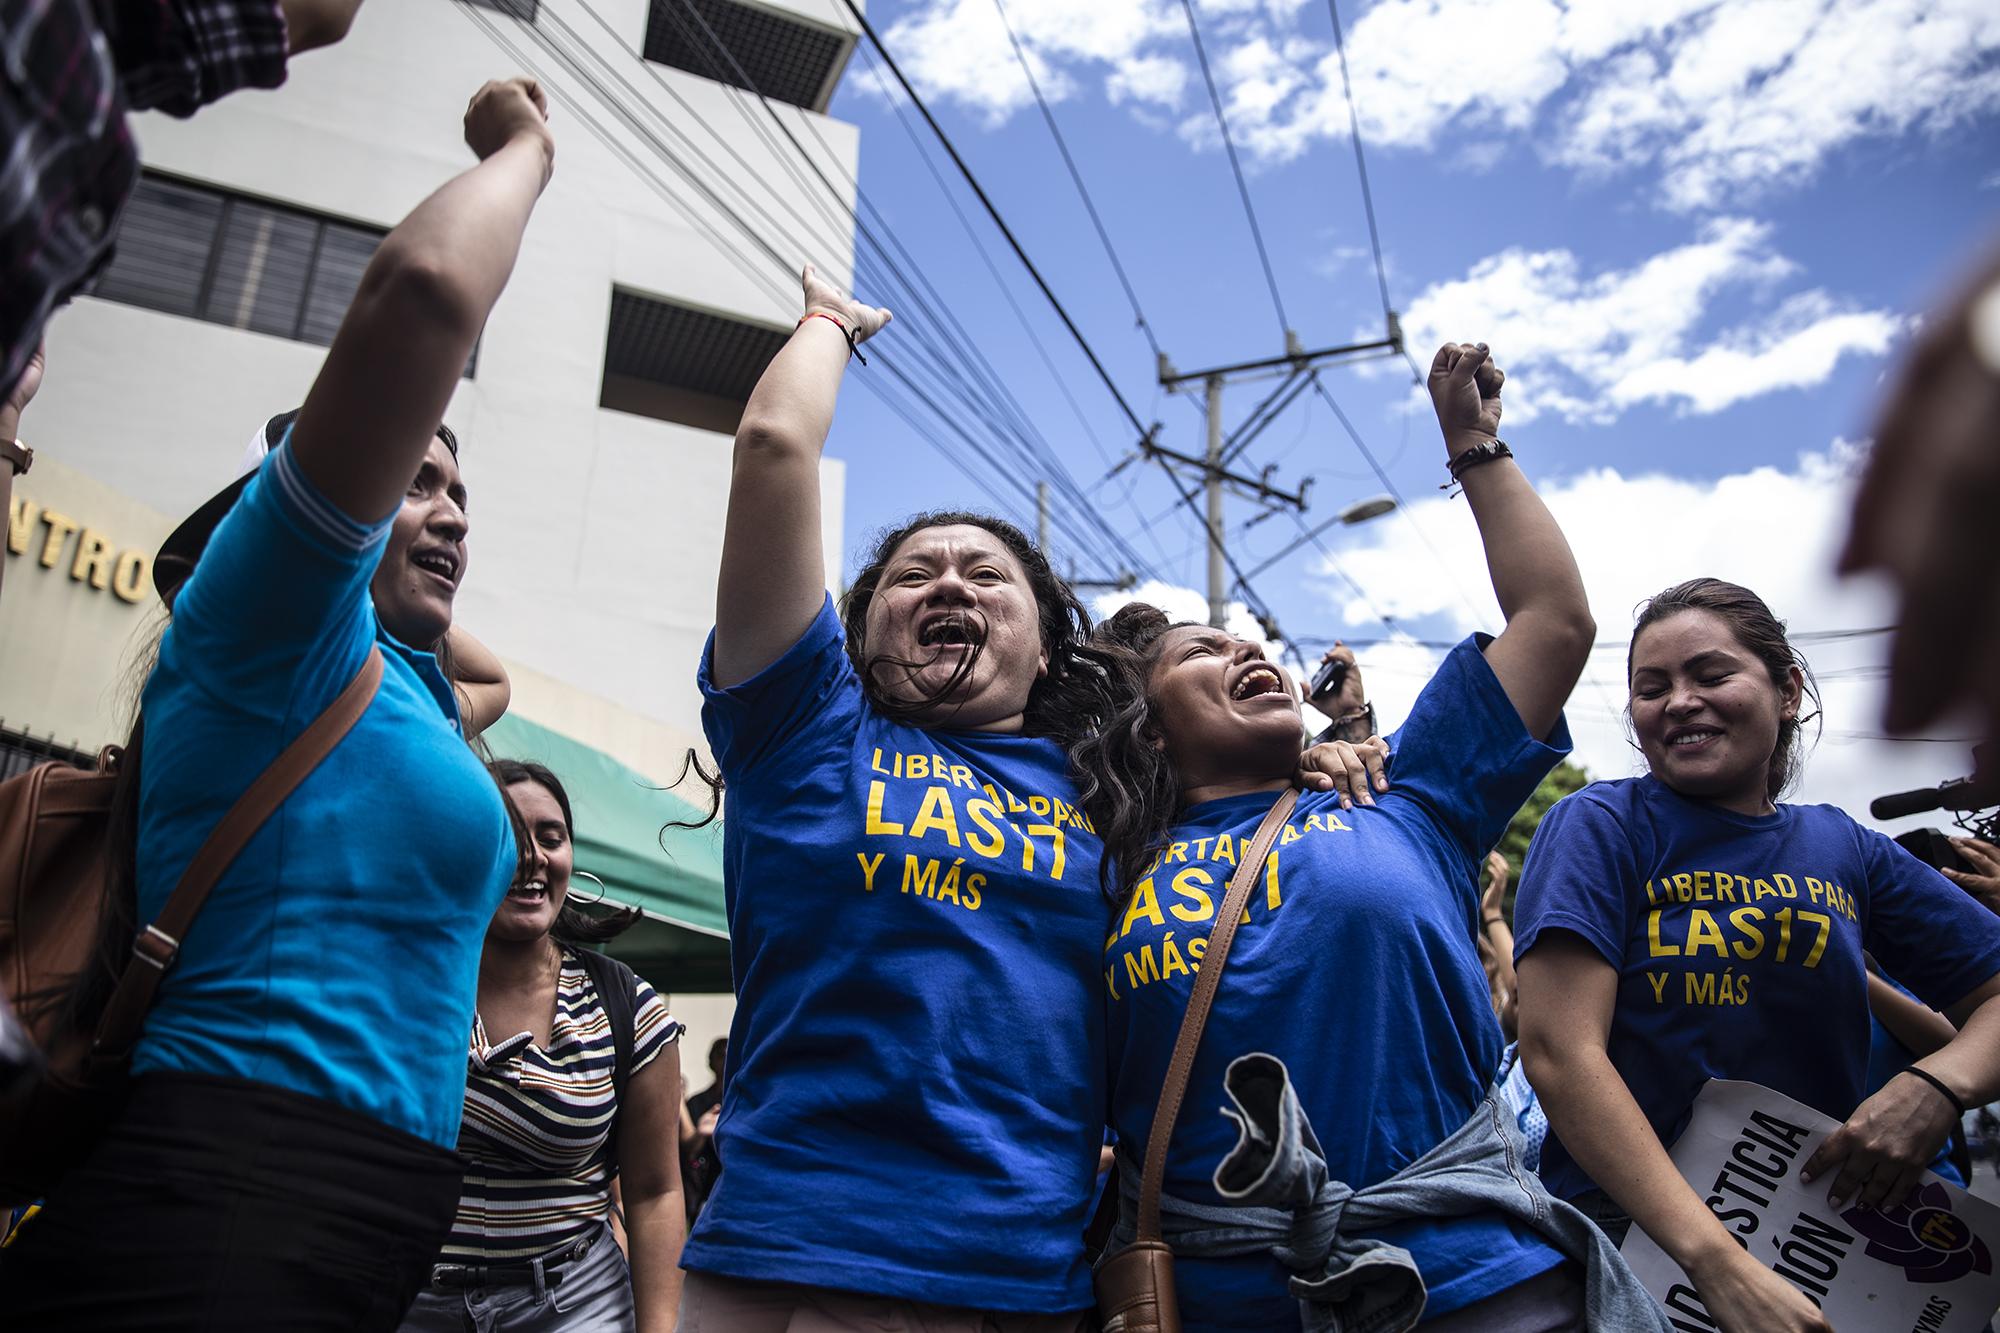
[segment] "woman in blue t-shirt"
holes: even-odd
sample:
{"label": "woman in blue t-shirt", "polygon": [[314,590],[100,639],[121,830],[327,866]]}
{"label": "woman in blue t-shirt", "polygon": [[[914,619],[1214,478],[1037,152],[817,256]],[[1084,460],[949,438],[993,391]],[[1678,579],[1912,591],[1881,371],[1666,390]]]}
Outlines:
{"label": "woman in blue t-shirt", "polygon": [[[1708,1078],[1743,1079],[1771,1088],[1845,1122],[1802,1166],[1802,1179],[1828,1178],[1830,1201],[1894,1206],[1912,1190],[1963,1108],[2000,1094],[2000,921],[1882,834],[1861,827],[1835,807],[1778,804],[1802,761],[1804,708],[1817,694],[1781,623],[1752,591],[1719,580],[1702,578],[1665,590],[1640,610],[1628,655],[1630,725],[1650,772],[1637,778],[1595,783],[1556,804],[1538,828],[1515,907],[1521,1049],[1552,1128],[1541,1167],[1551,1190],[1600,1217],[1617,1237],[1635,1220],[1689,1275],[1719,1327],[1737,1333],[1826,1328],[1815,1305],[1748,1251],[1675,1169],[1667,1153]],[[1960,1023],[1959,1035],[1863,1100],[1871,1039],[1864,948],[1920,997]]]}
{"label": "woman in blue t-shirt", "polygon": [[927,1327],[950,1316],[984,1328],[1077,1329],[1092,1298],[1081,1245],[1104,1127],[1102,1004],[1094,987],[1108,908],[1097,887],[1098,839],[1078,809],[1062,743],[1101,712],[1102,677],[1086,664],[1086,613],[1039,552],[1014,526],[974,513],[925,514],[881,537],[837,611],[828,596],[820,520],[820,456],[847,361],[890,315],[844,297],[807,268],[804,317],[755,387],[737,434],[713,634],[700,668],[705,728],[726,785],[725,880],[737,1005],[716,1145],[724,1167],[684,1250],[683,1331],[795,1326],[794,1317],[856,1327]]}
{"label": "woman in blue t-shirt", "polygon": [[154,578],[171,609],[124,764],[110,852],[142,924],[156,918],[199,846],[259,775],[381,653],[381,683],[355,725],[257,830],[217,882],[186,935],[172,949],[132,1058],[131,1088],[114,1121],[0,1258],[0,1319],[10,1329],[394,1329],[424,1281],[453,1220],[463,1168],[456,1154],[481,943],[518,857],[500,792],[464,739],[458,699],[433,650],[447,635],[465,562],[466,496],[442,417],[554,165],[544,97],[525,79],[486,84],[465,111],[464,136],[481,161],[423,201],[377,248],[304,405],[255,474],[218,496],[171,536]]}
{"label": "woman in blue t-shirt", "polygon": [[[1181,1313],[1191,1329],[1300,1329],[1303,1301],[1338,1306],[1343,1327],[1402,1328],[1427,1317],[1437,1329],[1570,1328],[1583,1312],[1583,1287],[1565,1255],[1592,1259],[1609,1277],[1606,1311],[1652,1327],[1651,1303],[1573,1209],[1528,1216],[1547,1201],[1519,1162],[1518,1132],[1491,1092],[1504,1044],[1477,949],[1479,867],[1515,811],[1569,746],[1560,710],[1588,655],[1594,629],[1577,567],[1554,520],[1497,438],[1502,376],[1481,345],[1445,345],[1429,375],[1451,465],[1480,529],[1506,629],[1498,638],[1470,637],[1450,653],[1395,736],[1394,783],[1348,807],[1337,793],[1304,793],[1256,881],[1224,970],[1165,1160],[1164,1233],[1174,1246]],[[1128,658],[1133,691],[1105,730],[1078,750],[1086,805],[1123,892],[1098,981],[1109,1009],[1114,1127],[1126,1148],[1146,1145],[1167,1068],[1225,887],[1272,801],[1291,783],[1304,732],[1292,682],[1252,644],[1138,604],[1121,611],[1098,635]],[[1281,1060],[1329,1177],[1358,1191],[1338,1218],[1329,1191],[1280,1209],[1239,1207],[1218,1172],[1240,1135],[1220,1109],[1242,1092],[1224,1081],[1232,1062],[1262,1052]],[[1119,1162],[1127,1198],[1118,1238],[1130,1239],[1139,1163],[1136,1152]],[[1458,1168],[1441,1171],[1432,1151],[1452,1138],[1480,1145]]]}

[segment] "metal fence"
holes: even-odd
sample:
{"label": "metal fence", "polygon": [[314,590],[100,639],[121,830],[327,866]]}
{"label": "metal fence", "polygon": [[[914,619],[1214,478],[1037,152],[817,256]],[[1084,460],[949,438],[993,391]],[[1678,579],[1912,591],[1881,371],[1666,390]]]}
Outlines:
{"label": "metal fence", "polygon": [[64,762],[80,768],[89,768],[95,765],[95,757],[68,745],[58,743],[54,735],[38,736],[27,731],[10,728],[0,720],[0,780],[11,778],[35,766],[52,760]]}

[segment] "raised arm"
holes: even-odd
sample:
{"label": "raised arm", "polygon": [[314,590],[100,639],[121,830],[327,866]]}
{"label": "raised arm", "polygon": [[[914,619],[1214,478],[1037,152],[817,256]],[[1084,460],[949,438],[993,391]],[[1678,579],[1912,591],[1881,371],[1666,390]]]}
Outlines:
{"label": "raised arm", "polygon": [[461,626],[455,625],[445,634],[452,670],[452,683],[459,697],[462,729],[467,738],[476,737],[505,713],[511,701],[511,682],[499,657]]}
{"label": "raised arm", "polygon": [[827,283],[808,264],[802,275],[805,317],[759,379],[746,406],[736,437],[718,588],[712,667],[713,683],[724,688],[743,682],[771,664],[804,634],[821,607],[825,590],[818,461],[832,423],[836,397],[854,343],[865,341],[889,321],[891,312],[852,301]]}
{"label": "raised arm", "polygon": [[[1548,735],[1586,663],[1595,631],[1580,573],[1560,528],[1512,458],[1502,458],[1465,469],[1460,482],[1482,536],[1489,572],[1507,626],[1486,651],[1486,658],[1528,730],[1538,738]],[[1438,350],[1429,375],[1429,386],[1450,458],[1497,439],[1504,373],[1493,364],[1485,344],[1446,344]]]}
{"label": "raised arm", "polygon": [[298,464],[325,497],[353,519],[371,523],[394,511],[421,463],[474,345],[514,266],[525,225],[552,171],[554,146],[545,124],[546,102],[533,80],[490,81],[473,98],[464,117],[465,140],[482,161],[425,199],[377,248],[294,428],[291,446]]}
{"label": "raised arm", "polygon": [[1544,933],[1517,963],[1521,1057],[1551,1126],[1576,1163],[1689,1275],[1709,1312],[1726,1333],[1830,1333],[1831,1328],[1811,1301],[1740,1247],[1681,1175],[1607,1054],[1619,974],[1588,942],[1566,930]]}

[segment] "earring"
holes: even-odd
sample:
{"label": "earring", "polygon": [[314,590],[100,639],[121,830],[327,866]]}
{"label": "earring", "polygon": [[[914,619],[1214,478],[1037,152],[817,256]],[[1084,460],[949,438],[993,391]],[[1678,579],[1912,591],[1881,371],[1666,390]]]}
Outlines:
{"label": "earring", "polygon": [[598,888],[598,893],[596,897],[587,901],[582,901],[575,898],[572,893],[569,897],[570,904],[585,907],[595,906],[603,901],[607,891],[606,886],[601,878],[589,872],[572,869],[572,879],[579,878],[587,879],[596,884]]}

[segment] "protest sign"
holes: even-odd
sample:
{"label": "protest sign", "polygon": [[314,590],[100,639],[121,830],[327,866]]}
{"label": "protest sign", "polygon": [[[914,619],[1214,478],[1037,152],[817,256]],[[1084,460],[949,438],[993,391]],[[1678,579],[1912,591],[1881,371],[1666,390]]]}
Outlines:
{"label": "protest sign", "polygon": [[[2000,1278],[1994,1257],[2000,1252],[2000,1209],[1929,1173],[1904,1206],[1885,1211],[1853,1204],[1836,1213],[1826,1200],[1832,1172],[1806,1185],[1798,1172],[1838,1121],[1751,1082],[1711,1080],[1696,1098],[1691,1121],[1670,1152],[1676,1167],[1740,1244],[1818,1304],[1839,1333],[1982,1333],[2000,1301]],[[1674,1329],[1705,1333],[1717,1327],[1681,1269],[1635,1225],[1621,1251],[1642,1283],[1667,1309]]]}

